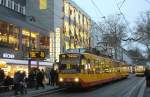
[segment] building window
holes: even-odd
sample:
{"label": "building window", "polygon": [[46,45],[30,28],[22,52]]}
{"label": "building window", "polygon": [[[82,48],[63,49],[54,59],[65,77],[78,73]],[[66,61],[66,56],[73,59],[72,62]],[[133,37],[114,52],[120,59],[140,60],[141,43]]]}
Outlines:
{"label": "building window", "polygon": [[47,0],[39,0],[39,7],[41,10],[46,9],[47,9]]}
{"label": "building window", "polygon": [[22,7],[22,8],[23,13],[21,13],[25,15],[25,7]]}
{"label": "building window", "polygon": [[19,33],[19,28],[18,28],[14,25],[13,24],[9,24],[5,22],[0,21],[0,44],[3,45],[5,44],[6,45],[9,47],[18,49],[19,39],[18,37],[20,32]]}
{"label": "building window", "polygon": [[18,11],[18,4],[16,2],[14,5],[14,10],[17,11]]}
{"label": "building window", "polygon": [[1,3],[1,4],[5,6],[6,4],[6,0],[2,0]]}
{"label": "building window", "polygon": [[20,6],[20,13],[22,13],[23,15],[24,11],[24,10],[22,6]]}
{"label": "building window", "polygon": [[64,4],[64,12],[65,16],[69,16],[69,5],[66,1]]}
{"label": "building window", "polygon": [[21,6],[20,5],[19,11],[20,13],[25,15],[25,7]]}
{"label": "building window", "polygon": [[[30,46],[29,42],[31,42],[32,46],[32,49],[35,50],[38,46],[38,37],[39,33],[37,32],[32,32],[26,29],[23,29],[22,34],[22,40],[23,48],[26,48],[24,47],[29,48]],[[30,35],[31,35],[31,36],[30,37]]]}
{"label": "building window", "polygon": [[10,0],[8,2],[8,8],[12,9],[12,1]]}

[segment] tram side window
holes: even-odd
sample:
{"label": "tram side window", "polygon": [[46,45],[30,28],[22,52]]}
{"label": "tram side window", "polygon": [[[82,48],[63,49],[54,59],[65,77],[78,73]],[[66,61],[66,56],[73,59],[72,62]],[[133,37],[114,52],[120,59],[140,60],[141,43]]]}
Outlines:
{"label": "tram side window", "polygon": [[58,68],[61,70],[63,70],[67,67],[66,66],[65,64],[60,64],[62,65]]}

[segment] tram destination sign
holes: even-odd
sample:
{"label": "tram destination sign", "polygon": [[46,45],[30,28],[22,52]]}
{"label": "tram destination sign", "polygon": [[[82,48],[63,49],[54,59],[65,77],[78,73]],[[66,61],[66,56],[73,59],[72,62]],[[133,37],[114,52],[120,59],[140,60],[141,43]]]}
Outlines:
{"label": "tram destination sign", "polygon": [[73,58],[71,59],[75,58],[79,58],[81,56],[78,54],[62,54],[61,57],[63,59]]}
{"label": "tram destination sign", "polygon": [[32,59],[36,60],[37,59],[44,60],[45,58],[45,52],[43,51],[33,51],[29,52],[29,57]]}

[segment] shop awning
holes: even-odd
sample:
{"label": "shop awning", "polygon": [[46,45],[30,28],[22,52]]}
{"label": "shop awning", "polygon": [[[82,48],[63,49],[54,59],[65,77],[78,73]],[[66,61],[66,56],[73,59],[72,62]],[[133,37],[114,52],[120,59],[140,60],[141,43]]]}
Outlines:
{"label": "shop awning", "polygon": [[[0,59],[2,61],[8,63],[6,64],[10,64],[23,65],[28,65],[28,60],[22,60],[8,59]],[[44,62],[40,61],[39,64],[41,66],[52,66],[53,64],[54,63],[48,62]],[[37,65],[37,61],[31,61],[31,65],[35,65],[36,66]]]}

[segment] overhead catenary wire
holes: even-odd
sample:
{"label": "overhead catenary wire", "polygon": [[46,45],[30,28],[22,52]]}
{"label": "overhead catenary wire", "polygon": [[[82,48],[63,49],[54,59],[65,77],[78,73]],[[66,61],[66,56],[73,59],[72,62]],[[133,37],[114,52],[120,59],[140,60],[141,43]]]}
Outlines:
{"label": "overhead catenary wire", "polygon": [[129,26],[129,25],[128,21],[127,21],[125,16],[123,12],[122,13],[121,9],[123,5],[126,1],[127,0],[125,0],[121,3],[123,4],[119,7],[119,6],[116,2],[116,5],[120,13],[120,16],[121,14],[125,22],[127,27],[128,27],[129,31],[132,32],[132,30]]}
{"label": "overhead catenary wire", "polygon": [[[99,17],[100,18],[104,17],[102,13],[94,1],[95,0],[90,0],[92,4],[95,8],[96,9],[98,9],[94,11],[96,12]],[[99,26],[100,25],[96,23],[96,24],[101,31],[104,32],[106,32]],[[98,12],[99,13],[97,13],[97,12]]]}
{"label": "overhead catenary wire", "polygon": [[[127,20],[124,14],[121,10],[122,9],[118,6],[117,2],[116,5],[124,20],[126,24],[126,25],[128,28],[131,34],[132,33],[133,33],[132,29],[131,29]],[[125,41],[137,41],[141,39],[139,38],[135,39],[131,37],[127,39],[122,40]],[[125,3],[124,1],[123,5]],[[115,0],[115,1],[116,1],[117,0]]]}
{"label": "overhead catenary wire", "polygon": [[119,5],[120,10],[124,4],[126,0],[123,0],[120,6]]}

